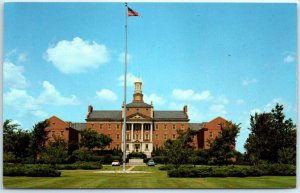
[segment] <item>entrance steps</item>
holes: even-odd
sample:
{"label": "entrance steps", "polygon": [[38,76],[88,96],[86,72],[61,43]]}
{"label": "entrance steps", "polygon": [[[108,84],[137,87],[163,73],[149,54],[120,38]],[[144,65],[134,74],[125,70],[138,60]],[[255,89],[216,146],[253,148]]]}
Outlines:
{"label": "entrance steps", "polygon": [[143,161],[143,159],[129,159],[129,163],[127,163],[131,166],[144,165],[145,165]]}

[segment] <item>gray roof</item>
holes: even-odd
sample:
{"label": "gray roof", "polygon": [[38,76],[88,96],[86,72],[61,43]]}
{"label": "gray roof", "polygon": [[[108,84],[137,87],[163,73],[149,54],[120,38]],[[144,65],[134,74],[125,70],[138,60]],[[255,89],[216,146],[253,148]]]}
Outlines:
{"label": "gray roof", "polygon": [[205,122],[201,123],[189,123],[189,127],[191,130],[198,131],[202,129],[205,124]]}
{"label": "gray roof", "polygon": [[70,127],[78,131],[81,131],[85,129],[86,127],[86,123],[70,123]]}
{"label": "gray roof", "polygon": [[[122,111],[112,111],[102,110],[100,111],[94,111],[90,114],[88,116],[86,120],[87,121],[122,121]],[[154,121],[187,121],[189,120],[186,114],[182,111],[154,111]]]}
{"label": "gray roof", "polygon": [[145,108],[149,107],[147,108],[152,108],[153,106],[143,102],[134,102],[127,104],[126,107],[147,107]]}
{"label": "gray roof", "polygon": [[92,111],[92,113],[88,115],[87,119],[85,120],[88,121],[121,121],[122,119],[122,111],[114,111],[102,110],[100,111]]}
{"label": "gray roof", "polygon": [[173,120],[171,121],[178,120],[178,121],[181,120],[188,121],[188,118],[186,114],[182,111],[154,111],[154,120],[160,121],[165,120]]}

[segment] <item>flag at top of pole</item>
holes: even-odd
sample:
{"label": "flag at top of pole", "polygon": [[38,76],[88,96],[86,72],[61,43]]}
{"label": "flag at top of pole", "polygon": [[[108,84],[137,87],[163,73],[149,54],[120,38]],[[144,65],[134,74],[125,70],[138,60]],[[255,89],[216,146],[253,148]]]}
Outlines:
{"label": "flag at top of pole", "polygon": [[128,16],[139,16],[139,13],[135,11],[128,7]]}

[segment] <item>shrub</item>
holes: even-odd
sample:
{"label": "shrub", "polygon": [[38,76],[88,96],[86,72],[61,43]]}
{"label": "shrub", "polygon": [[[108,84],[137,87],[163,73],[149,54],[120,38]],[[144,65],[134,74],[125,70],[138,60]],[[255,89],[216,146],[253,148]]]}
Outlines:
{"label": "shrub", "polygon": [[3,174],[5,176],[21,176],[40,177],[58,177],[62,174],[61,173],[51,166],[47,165],[39,165],[41,164],[35,165],[9,165],[5,164],[3,168],[4,169]]}
{"label": "shrub", "polygon": [[166,159],[166,157],[164,156],[155,156],[151,158],[153,159],[155,163],[164,164]]}
{"label": "shrub", "polygon": [[260,170],[254,167],[244,167],[224,166],[219,167],[209,166],[202,166],[200,167],[181,167],[178,169],[173,169],[168,171],[168,176],[171,177],[238,177],[255,176],[259,176],[262,174]]}
{"label": "shrub", "polygon": [[263,175],[269,175],[286,176],[295,176],[296,174],[296,167],[295,165],[283,164],[261,164],[257,166],[258,169],[262,171]]}
{"label": "shrub", "polygon": [[75,168],[79,169],[91,170],[98,169],[102,169],[102,164],[98,162],[77,162],[73,164],[77,167]]}

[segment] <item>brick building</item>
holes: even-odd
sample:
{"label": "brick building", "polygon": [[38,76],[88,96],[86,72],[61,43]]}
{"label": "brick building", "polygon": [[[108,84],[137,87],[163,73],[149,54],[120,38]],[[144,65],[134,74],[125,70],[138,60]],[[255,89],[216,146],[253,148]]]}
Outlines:
{"label": "brick building", "polygon": [[139,78],[135,82],[135,87],[132,102],[126,105],[126,112],[124,113],[124,106],[122,106],[122,110],[117,111],[113,110],[94,110],[92,105],[88,106],[88,112],[85,123],[76,123],[66,122],[54,116],[48,119],[51,125],[47,128],[49,140],[53,140],[54,137],[60,137],[66,140],[66,142],[75,142],[80,140],[80,131],[87,128],[91,128],[99,133],[105,134],[111,137],[113,141],[108,148],[122,148],[123,137],[122,132],[124,115],[126,116],[126,153],[134,152],[144,152],[149,158],[154,148],[162,147],[166,139],[177,139],[177,129],[187,130],[191,129],[198,132],[194,137],[194,144],[196,148],[207,149],[209,148],[208,139],[214,139],[221,131],[221,124],[227,121],[220,117],[218,117],[208,122],[200,123],[189,123],[188,112],[188,107],[184,105],[182,111],[159,111],[155,110],[153,105],[145,103],[143,99],[142,86],[142,82]]}

